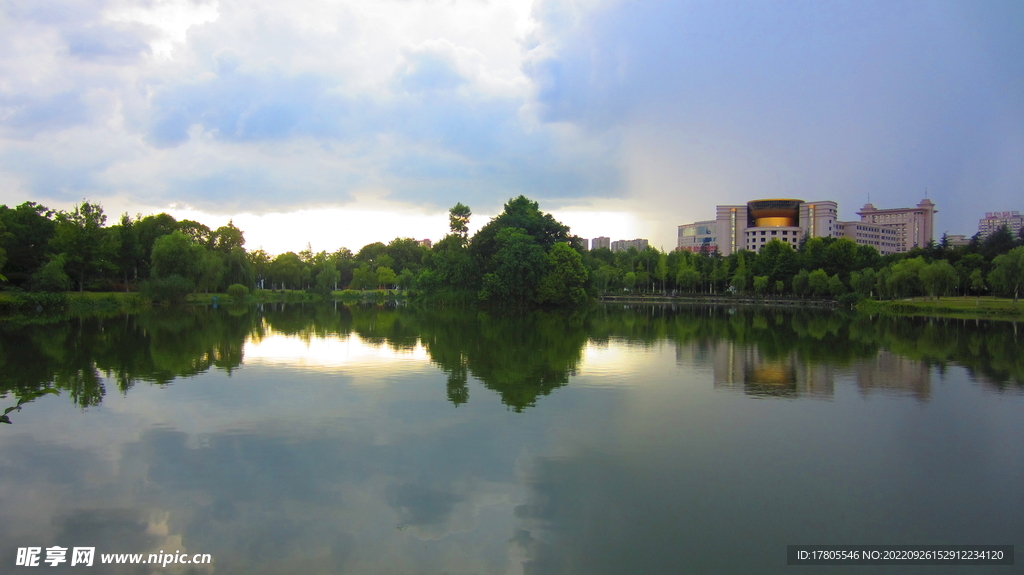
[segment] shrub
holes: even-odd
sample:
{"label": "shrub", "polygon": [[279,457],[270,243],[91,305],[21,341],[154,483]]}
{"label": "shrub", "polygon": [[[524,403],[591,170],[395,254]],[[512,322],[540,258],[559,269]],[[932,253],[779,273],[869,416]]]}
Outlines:
{"label": "shrub", "polygon": [[193,281],[176,274],[169,275],[169,277],[149,280],[144,282],[140,285],[140,292],[144,295],[156,301],[167,302],[180,302],[184,301],[187,295],[196,289]]}
{"label": "shrub", "polygon": [[249,293],[248,288],[241,284],[233,284],[227,288],[227,293],[234,303],[243,301]]}

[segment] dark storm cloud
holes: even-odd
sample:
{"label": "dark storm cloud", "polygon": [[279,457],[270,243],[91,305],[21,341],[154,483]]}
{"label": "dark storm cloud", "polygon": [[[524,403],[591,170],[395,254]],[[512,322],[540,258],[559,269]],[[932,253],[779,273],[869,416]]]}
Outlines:
{"label": "dark storm cloud", "polygon": [[1016,206],[1024,175],[1017,152],[1024,151],[1024,8],[1017,2],[962,3],[944,2],[795,2],[780,4],[745,2],[610,3],[582,13],[561,2],[539,2],[534,8],[541,25],[524,69],[535,83],[541,118],[574,123],[596,131],[640,126],[641,155],[665,154],[662,181],[678,195],[687,193],[687,178],[720,187],[721,201],[745,201],[759,194],[789,193],[816,199],[839,199],[844,217],[852,217],[870,192],[877,206],[894,207],[918,201],[928,190],[948,223],[964,232],[976,224],[979,203]]}

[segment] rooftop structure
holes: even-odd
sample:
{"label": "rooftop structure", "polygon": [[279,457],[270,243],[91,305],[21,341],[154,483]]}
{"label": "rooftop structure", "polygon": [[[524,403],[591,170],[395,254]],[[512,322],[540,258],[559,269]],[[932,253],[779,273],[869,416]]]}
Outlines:
{"label": "rooftop structure", "polygon": [[1021,216],[1018,211],[1005,211],[1001,212],[986,212],[985,217],[979,221],[978,233],[983,240],[1002,227],[1007,227],[1013,236],[1017,237],[1024,226],[1024,216]]}
{"label": "rooftop structure", "polygon": [[878,209],[868,202],[857,214],[861,217],[861,223],[877,224],[897,231],[896,252],[905,252],[915,247],[926,247],[933,237],[935,206],[929,199],[925,199],[913,208]]}

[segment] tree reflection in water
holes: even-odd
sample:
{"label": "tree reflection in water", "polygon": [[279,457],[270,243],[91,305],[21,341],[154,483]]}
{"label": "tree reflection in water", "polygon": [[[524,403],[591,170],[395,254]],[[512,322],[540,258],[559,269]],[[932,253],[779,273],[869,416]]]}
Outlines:
{"label": "tree reflection in water", "polygon": [[579,312],[536,311],[514,315],[478,311],[381,306],[274,304],[260,307],[194,308],[157,308],[139,315],[81,317],[43,323],[8,321],[0,325],[0,361],[4,376],[0,389],[4,397],[32,398],[49,389],[64,391],[80,408],[99,405],[112,381],[123,394],[140,382],[159,385],[214,369],[230,373],[244,364],[244,343],[259,340],[271,332],[310,339],[355,334],[365,343],[409,351],[421,343],[434,363],[448,375],[445,393],[455,407],[469,402],[469,379],[474,378],[512,410],[520,412],[567,383],[581,365],[585,344],[647,346],[663,341],[675,342],[680,353],[696,353],[715,366],[715,386],[740,387],[747,393],[765,397],[830,396],[832,369],[852,368],[864,392],[886,387],[872,374],[880,370],[896,370],[914,395],[927,400],[927,383],[913,379],[934,366],[943,371],[952,362],[966,367],[974,377],[998,389],[1024,386],[1024,361],[1015,324],[1008,322],[920,318],[852,316],[817,311],[678,307],[668,305],[602,306]]}

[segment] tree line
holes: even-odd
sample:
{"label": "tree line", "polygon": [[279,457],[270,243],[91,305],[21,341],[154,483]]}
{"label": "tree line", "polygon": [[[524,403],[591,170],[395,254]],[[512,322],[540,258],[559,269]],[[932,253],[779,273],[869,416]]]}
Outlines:
{"label": "tree line", "polygon": [[975,236],[967,246],[952,246],[945,240],[901,254],[881,256],[873,246],[858,245],[845,238],[806,238],[797,248],[774,239],[756,252],[742,250],[725,257],[716,252],[635,250],[612,252],[606,248],[587,250],[583,241],[527,197],[519,196],[506,203],[502,212],[469,237],[470,208],[460,203],[449,210],[449,233],[429,249],[410,238],[368,244],[355,253],[344,247],[333,252],[305,250],[272,256],[261,249],[246,250],[244,232],[230,223],[213,230],[193,220],[178,220],[165,213],[134,218],[126,214],[110,226],[100,204],[85,201],[65,213],[28,201],[14,208],[0,205],[0,270],[8,287],[37,291],[140,291],[157,299],[179,299],[192,292],[264,289],[308,290],[326,295],[338,289],[402,289],[431,301],[465,303],[479,301],[518,306],[579,304],[606,293],[683,294],[742,294],[857,299],[990,294],[1018,296],[1024,277],[1024,235],[1015,237],[1005,227],[986,238]]}
{"label": "tree line", "polygon": [[604,248],[591,251],[585,261],[598,292],[684,293],[717,295],[740,294],[835,298],[854,301],[861,298],[894,299],[919,296],[976,295],[994,294],[1017,297],[1024,279],[1024,234],[1015,238],[1005,226],[985,239],[977,235],[965,246],[953,246],[946,239],[902,253],[883,256],[872,246],[857,244],[847,238],[806,238],[796,247],[774,239],[757,252],[742,250],[725,257],[716,252],[692,252],[681,250],[665,253],[650,247],[642,251],[613,252]]}

